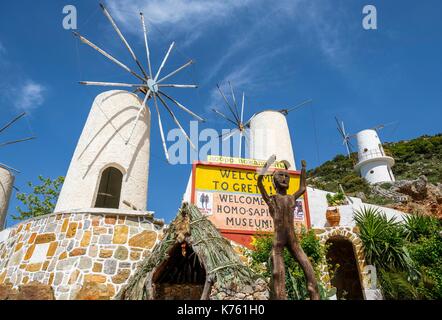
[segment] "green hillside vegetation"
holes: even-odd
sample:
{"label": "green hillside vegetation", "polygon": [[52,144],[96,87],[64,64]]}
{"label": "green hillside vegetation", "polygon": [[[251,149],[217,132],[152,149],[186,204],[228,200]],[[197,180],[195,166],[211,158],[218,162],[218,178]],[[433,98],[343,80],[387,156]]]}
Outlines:
{"label": "green hillside vegetation", "polygon": [[403,141],[395,143],[388,143],[384,144],[385,151],[393,156],[396,161],[396,164],[393,169],[397,180],[415,179],[417,177],[424,174],[432,184],[442,183],[442,133],[434,136],[424,136],[408,141]]}
{"label": "green hillside vegetation", "polygon": [[[396,162],[393,171],[397,180],[410,180],[415,179],[421,175],[425,175],[432,184],[442,183],[442,134],[438,134],[433,136],[424,136],[411,140],[384,144],[384,148],[385,152],[393,157]],[[357,160],[357,153],[353,153],[350,158],[343,155],[338,155],[332,160],[326,162],[320,166],[308,172],[310,186],[332,192],[338,192],[340,183],[347,194],[355,196],[358,192],[363,192],[368,202],[379,204],[387,204],[388,200],[373,196],[371,193],[369,184],[354,171],[353,167]]]}

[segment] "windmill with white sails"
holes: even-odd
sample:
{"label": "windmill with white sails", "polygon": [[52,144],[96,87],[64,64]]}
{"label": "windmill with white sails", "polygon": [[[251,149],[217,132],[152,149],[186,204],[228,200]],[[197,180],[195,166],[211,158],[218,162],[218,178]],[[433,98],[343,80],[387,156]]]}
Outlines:
{"label": "windmill with white sails", "polygon": [[124,63],[77,32],[73,33],[82,43],[93,49],[134,78],[134,82],[81,81],[81,85],[128,89],[133,92],[122,90],[112,90],[101,93],[95,99],[71,161],[55,210],[61,212],[93,208],[123,209],[141,211],[145,211],[147,207],[148,181],[150,157],[151,109],[153,108],[157,118],[162,147],[167,163],[171,162],[166,141],[162,112],[166,112],[188,142],[192,148],[196,149],[175,113],[174,107],[199,121],[205,120],[175,98],[168,90],[180,90],[198,87],[194,84],[181,84],[173,82],[174,76],[193,64],[192,59],[175,68],[168,70],[168,62],[176,43],[171,43],[162,59],[158,63],[158,69],[154,68],[148,31],[143,13],[139,15],[139,21],[143,36],[143,62],[129,43],[106,7],[101,4],[100,6],[105,18],[111,25],[123,47],[127,50],[134,64],[133,69],[128,63]]}
{"label": "windmill with white sails", "polygon": [[194,145],[173,111],[166,101],[168,101],[200,122],[205,120],[178,101],[165,91],[166,88],[197,88],[196,84],[181,84],[167,83],[166,80],[169,80],[179,72],[193,64],[193,60],[190,60],[178,68],[165,75],[162,74],[164,68],[175,45],[175,41],[171,43],[156,72],[153,71],[148,36],[148,32],[145,21],[144,15],[140,11],[140,20],[144,38],[145,54],[147,62],[147,69],[141,62],[117,25],[115,21],[105,6],[100,4],[101,9],[108,20],[130,54],[139,69],[141,73],[135,71],[75,31],[74,35],[79,38],[81,42],[89,46],[98,52],[118,66],[136,78],[140,83],[124,83],[93,81],[81,81],[80,84],[91,86],[98,86],[128,88],[134,89],[144,95],[144,99],[135,119],[132,121],[132,128],[129,135],[126,139],[126,144],[128,144],[134,133],[135,128],[140,117],[143,111],[148,108],[148,102],[152,100],[156,110],[162,143],[166,159],[169,160],[169,155],[167,149],[159,105],[162,105],[188,141],[193,149],[195,149]]}

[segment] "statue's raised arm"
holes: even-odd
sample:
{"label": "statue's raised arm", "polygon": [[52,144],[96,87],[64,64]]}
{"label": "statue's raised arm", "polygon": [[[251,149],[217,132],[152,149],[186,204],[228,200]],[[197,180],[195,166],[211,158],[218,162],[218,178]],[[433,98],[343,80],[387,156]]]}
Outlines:
{"label": "statue's raised arm", "polygon": [[301,161],[302,165],[300,181],[300,185],[299,188],[295,193],[294,195],[295,201],[303,195],[306,191],[306,186],[307,188],[306,181],[307,176],[306,171],[306,161],[304,160]]}
{"label": "statue's raised arm", "polygon": [[263,186],[263,181],[264,175],[259,175],[257,181],[258,188],[264,200],[267,204],[268,206],[270,203],[270,197],[265,189],[264,184]]}
{"label": "statue's raised arm", "polygon": [[273,155],[267,160],[267,162],[266,163],[258,175],[257,181],[257,185],[260,192],[264,200],[267,204],[268,205],[270,205],[270,197],[267,192],[264,186],[263,181],[264,177],[266,174],[271,165],[275,162],[277,156]]}

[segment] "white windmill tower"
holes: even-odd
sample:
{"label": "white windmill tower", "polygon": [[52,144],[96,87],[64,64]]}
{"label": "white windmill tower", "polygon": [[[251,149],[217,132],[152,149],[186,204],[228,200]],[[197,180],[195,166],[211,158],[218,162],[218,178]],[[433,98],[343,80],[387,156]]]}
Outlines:
{"label": "white windmill tower", "polygon": [[266,110],[256,113],[247,123],[247,125],[250,129],[250,154],[251,158],[259,160],[265,160],[274,154],[278,160],[287,160],[292,170],[296,170],[296,166],[289,128],[286,117],[289,113],[298,109],[313,101],[311,100],[307,100],[294,107],[280,110]]}
{"label": "white windmill tower", "polygon": [[215,113],[230,123],[234,125],[234,128],[229,132],[225,134],[220,135],[223,141],[228,139],[232,137],[236,134],[240,134],[239,135],[238,155],[241,159],[242,155],[242,144],[243,136],[248,143],[248,139],[249,140],[247,131],[248,123],[244,123],[245,94],[244,92],[242,93],[241,112],[239,112],[233,88],[229,80],[229,85],[233,102],[233,106],[230,104],[225,95],[218,84],[217,87],[225,102],[233,118],[226,115],[220,111],[216,109],[212,109]]}
{"label": "white windmill tower", "polygon": [[121,90],[105,92],[96,97],[73,156],[56,207],[55,212],[78,210],[90,208],[103,208],[145,210],[147,205],[147,185],[149,165],[150,133],[150,110],[147,103],[153,101],[157,115],[163,149],[167,160],[169,160],[159,105],[164,108],[189,142],[195,148],[166,100],[200,121],[204,120],[164,91],[168,88],[196,88],[196,85],[169,84],[164,82],[192,64],[192,60],[166,75],[161,75],[174,45],[174,41],[169,47],[156,73],[152,72],[150,52],[146,26],[143,14],[140,14],[147,60],[147,69],[143,66],[104,5],[100,4],[102,10],[140,70],[141,74],[136,72],[90,41],[77,33],[74,33],[80,40],[138,79],[140,83],[135,84],[125,83],[84,81],[79,83],[87,85],[130,88],[145,96],[141,100],[136,94]]}
{"label": "white windmill tower", "polygon": [[[9,205],[10,198],[14,187],[15,173],[19,173],[19,171],[4,164],[0,163],[0,231],[3,230],[6,222],[7,212]],[[13,119],[1,128],[0,129],[0,133],[4,132],[7,129],[20,119],[24,117],[27,113],[23,113]],[[29,137],[27,138],[0,143],[0,148],[5,146],[14,144],[35,139],[35,137]]]}
{"label": "white windmill tower", "polygon": [[344,122],[340,122],[336,119],[338,123],[338,129],[344,140],[349,157],[351,153],[351,145],[349,141],[351,138],[355,137],[357,141],[358,151],[358,161],[354,168],[364,178],[371,184],[382,182],[394,182],[395,180],[393,173],[391,169],[395,163],[394,159],[385,153],[382,144],[380,140],[378,131],[393,123],[386,124],[382,124],[372,128],[363,130],[354,135],[350,135],[345,131]]}

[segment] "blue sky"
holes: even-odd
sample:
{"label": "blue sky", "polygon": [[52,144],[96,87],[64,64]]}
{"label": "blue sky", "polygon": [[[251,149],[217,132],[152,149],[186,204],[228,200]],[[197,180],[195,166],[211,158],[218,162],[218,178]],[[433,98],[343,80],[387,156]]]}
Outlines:
{"label": "blue sky", "polygon": [[[314,167],[345,151],[335,126],[334,115],[342,119],[351,133],[385,122],[398,121],[399,125],[386,128],[381,135],[383,141],[394,141],[441,132],[442,70],[442,4],[439,0],[411,1],[282,0],[278,1],[254,0],[203,1],[157,0],[104,0],[138,55],[143,56],[143,40],[137,13],[141,9],[145,14],[150,32],[153,62],[157,67],[171,40],[177,42],[177,49],[171,56],[169,71],[192,58],[198,62],[176,78],[184,83],[198,82],[199,89],[174,92],[174,96],[209,120],[199,128],[223,128],[224,124],[209,111],[212,106],[223,107],[215,90],[215,84],[231,80],[236,90],[246,92],[246,118],[265,108],[289,107],[309,98],[315,100],[312,105],[288,116],[297,162],[306,158],[309,167]],[[62,25],[64,5],[74,4],[78,11],[78,28],[81,33],[126,63],[131,63],[131,58],[100,11],[97,1],[27,1],[3,1],[0,15],[0,122],[4,123],[25,109],[31,115],[3,134],[0,141],[36,134],[37,140],[0,149],[0,161],[23,171],[17,176],[16,187],[27,192],[26,181],[36,181],[38,175],[53,177],[65,175],[73,152],[95,95],[106,89],[79,86],[79,80],[133,81],[130,76],[89,48],[79,43]],[[168,222],[176,213],[191,170],[191,165],[168,165],[164,160],[157,123],[153,120],[148,208]],[[378,30],[362,29],[362,8],[367,4],[375,4],[378,16]],[[14,214],[17,202],[14,195],[9,209]],[[187,130],[189,117],[179,112]],[[174,124],[168,120],[165,125],[171,130]]]}

